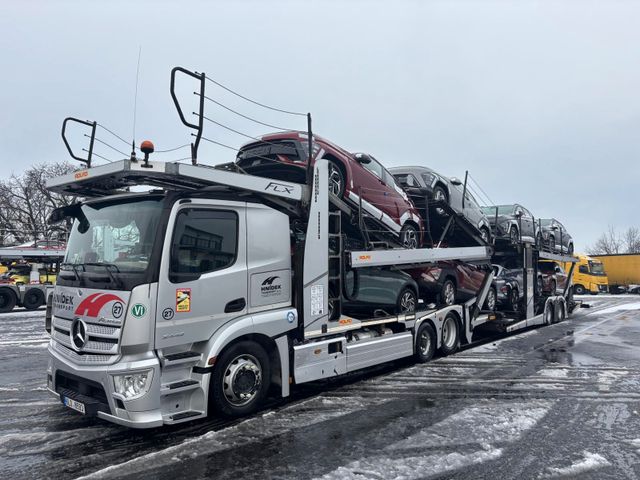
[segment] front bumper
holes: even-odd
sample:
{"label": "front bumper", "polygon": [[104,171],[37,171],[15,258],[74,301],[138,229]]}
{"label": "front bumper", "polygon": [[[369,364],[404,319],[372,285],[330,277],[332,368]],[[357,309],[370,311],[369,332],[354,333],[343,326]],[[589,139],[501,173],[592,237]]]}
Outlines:
{"label": "front bumper", "polygon": [[[160,404],[160,366],[157,357],[151,352],[133,356],[127,356],[110,365],[82,366],[74,364],[57,352],[50,343],[48,348],[49,356],[49,365],[47,371],[47,389],[60,400],[64,397],[81,402],[85,405],[86,415],[95,416],[125,426],[135,428],[152,428],[164,425]],[[115,392],[112,375],[152,369],[154,376],[147,392],[139,398],[128,400]]]}

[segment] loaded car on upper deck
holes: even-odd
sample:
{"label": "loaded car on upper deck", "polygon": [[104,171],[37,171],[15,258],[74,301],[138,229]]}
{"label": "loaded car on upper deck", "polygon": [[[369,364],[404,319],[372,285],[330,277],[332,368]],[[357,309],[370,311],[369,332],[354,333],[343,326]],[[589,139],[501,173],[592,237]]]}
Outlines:
{"label": "loaded car on upper deck", "polygon": [[[464,188],[463,183],[456,177],[448,178],[427,167],[419,166],[411,167],[396,167],[389,169],[397,181],[404,189],[422,214],[423,219],[427,217],[425,212],[430,202],[444,201],[454,210],[466,218],[478,231],[481,238],[489,244],[491,240],[491,230],[489,220],[470,191]],[[441,216],[445,216],[446,212],[441,208],[436,208],[436,213]]]}
{"label": "loaded car on upper deck", "polygon": [[[387,230],[399,238],[400,243],[406,248],[416,248],[421,246],[423,226],[419,213],[407,195],[381,163],[372,156],[364,153],[351,153],[321,137],[314,135],[312,158],[316,160],[320,151],[324,151],[323,157],[329,161],[329,186],[331,193],[357,206],[362,204],[362,208],[369,217],[373,218]],[[246,144],[239,149],[235,164],[244,172],[258,176],[299,183],[305,183],[307,174],[308,156],[308,137],[304,134],[294,131],[262,136],[258,141]]]}
{"label": "loaded car on upper deck", "polygon": [[536,243],[539,246],[541,242],[541,233],[533,215],[530,211],[521,205],[517,204],[512,204],[508,205],[486,206],[480,207],[486,216],[487,215],[496,239],[507,240],[514,244],[518,243],[523,240]]}
{"label": "loaded car on upper deck", "polygon": [[572,255],[574,251],[573,239],[562,223],[552,217],[551,219],[540,219],[538,222],[540,226],[543,243],[551,252],[566,253]]}

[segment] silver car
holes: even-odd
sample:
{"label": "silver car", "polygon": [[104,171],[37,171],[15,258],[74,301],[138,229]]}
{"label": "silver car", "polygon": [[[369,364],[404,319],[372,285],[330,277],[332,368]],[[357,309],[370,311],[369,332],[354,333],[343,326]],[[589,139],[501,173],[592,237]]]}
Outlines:
{"label": "silver car", "polygon": [[[490,243],[491,239],[491,230],[489,219],[482,211],[479,204],[468,189],[465,190],[463,183],[456,177],[445,177],[429,168],[416,166],[412,167],[400,167],[390,168],[389,171],[409,195],[418,209],[422,212],[426,207],[426,201],[444,201],[454,210],[463,216],[478,229],[481,237],[485,242]],[[439,215],[446,215],[443,209],[435,209]]]}

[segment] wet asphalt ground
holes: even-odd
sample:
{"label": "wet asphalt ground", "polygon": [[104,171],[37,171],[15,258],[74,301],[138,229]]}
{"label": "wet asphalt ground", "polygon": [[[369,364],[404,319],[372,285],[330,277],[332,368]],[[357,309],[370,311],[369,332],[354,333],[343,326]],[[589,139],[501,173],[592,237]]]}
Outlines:
{"label": "wet asphalt ground", "polygon": [[425,365],[400,362],[335,381],[297,387],[291,400],[276,402],[254,416],[232,422],[217,419],[151,431],[136,431],[81,416],[65,408],[45,390],[46,351],[47,337],[43,330],[44,311],[7,313],[0,316],[0,479],[59,478],[257,479],[373,479],[562,478],[603,479],[640,478],[640,295],[583,297],[592,307],[578,310],[569,320],[467,348],[450,357],[438,358]]}

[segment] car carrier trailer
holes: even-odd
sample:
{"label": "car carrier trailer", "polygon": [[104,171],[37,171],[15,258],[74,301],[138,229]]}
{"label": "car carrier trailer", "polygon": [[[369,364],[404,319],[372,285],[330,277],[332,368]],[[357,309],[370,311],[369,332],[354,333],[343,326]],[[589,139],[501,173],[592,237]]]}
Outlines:
{"label": "car carrier trailer", "polygon": [[12,311],[16,306],[23,307],[28,310],[34,310],[44,305],[48,296],[53,290],[53,285],[40,283],[40,275],[38,269],[38,263],[59,263],[64,253],[61,249],[53,248],[11,247],[0,248],[0,259],[9,261],[22,260],[29,262],[32,266],[31,279],[32,283],[25,284],[5,283],[0,283],[0,313],[7,313]]}
{"label": "car carrier trailer", "polygon": [[[477,297],[465,303],[407,313],[356,319],[341,313],[343,271],[376,266],[413,267],[441,260],[490,261],[492,247],[347,250],[340,231],[345,217],[358,217],[352,206],[328,193],[327,162],[318,154],[310,185],[293,184],[199,165],[126,160],[86,169],[51,180],[47,185],[52,191],[87,197],[87,202],[56,211],[54,221],[68,215],[76,217],[69,241],[67,259],[83,254],[82,235],[90,229],[103,246],[111,241],[108,232],[143,203],[159,202],[159,209],[149,209],[152,235],[140,240],[147,244],[133,260],[119,262],[76,262],[62,265],[47,323],[50,336],[47,388],[69,408],[126,426],[148,428],[202,418],[215,411],[228,415],[244,415],[257,409],[272,384],[282,398],[289,396],[291,385],[332,377],[411,355],[421,362],[428,361],[437,349],[443,354],[453,353],[461,342],[471,342],[476,328],[493,322],[508,330],[561,319],[570,311],[565,294],[543,298],[543,312],[537,314],[532,305],[514,319],[481,310],[493,277],[489,273]],[[185,217],[208,216],[231,226],[233,241],[184,223]],[[219,245],[217,258],[193,258],[192,251],[173,241],[178,231],[194,245]],[[162,188],[142,194],[118,193],[135,184]],[[92,220],[96,211],[113,209],[114,225],[105,225],[106,219]],[[182,260],[190,267],[195,261],[207,271],[200,274],[176,267]],[[529,298],[534,299],[532,267],[528,269]],[[123,265],[145,266],[139,273],[127,273]],[[529,246],[519,250],[525,259],[535,254]]]}

